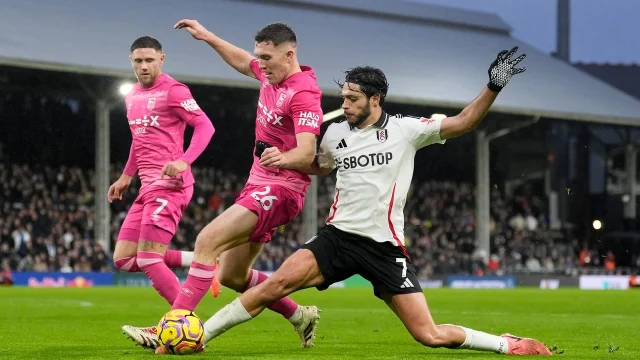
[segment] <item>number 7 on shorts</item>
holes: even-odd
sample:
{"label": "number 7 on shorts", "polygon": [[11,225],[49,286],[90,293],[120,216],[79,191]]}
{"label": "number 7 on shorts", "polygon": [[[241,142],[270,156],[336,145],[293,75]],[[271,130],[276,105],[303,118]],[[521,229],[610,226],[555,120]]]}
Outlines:
{"label": "number 7 on shorts", "polygon": [[161,198],[157,197],[155,201],[160,203],[160,205],[153,213],[153,215],[158,215],[168,204],[168,200]]}

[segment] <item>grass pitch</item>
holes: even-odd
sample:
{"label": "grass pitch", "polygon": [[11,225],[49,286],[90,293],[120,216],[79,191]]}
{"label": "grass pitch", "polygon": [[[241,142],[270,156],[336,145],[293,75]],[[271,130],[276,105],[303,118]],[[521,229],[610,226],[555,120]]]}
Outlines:
{"label": "grass pitch", "polygon": [[[496,334],[508,332],[521,336],[534,337],[557,349],[554,356],[563,359],[640,359],[640,291],[582,291],[575,289],[545,290],[520,288],[508,290],[467,290],[441,289],[424,291],[437,323],[453,323]],[[136,347],[121,334],[120,326],[124,324],[147,326],[156,324],[169,307],[152,288],[103,287],[99,288],[0,288],[0,307],[4,313],[4,325],[0,335],[0,359],[143,359],[155,356],[151,351]],[[452,359],[496,359],[504,356],[481,352],[425,348],[414,341],[390,310],[367,289],[330,289],[322,293],[312,289],[295,294],[293,298],[302,304],[314,304],[323,309],[315,349],[299,348],[299,340],[287,321],[278,315],[267,311],[257,318],[232,330],[208,344],[206,352],[192,357],[218,359]],[[214,299],[208,294],[196,311],[204,320],[237,295],[225,288],[221,297]]]}

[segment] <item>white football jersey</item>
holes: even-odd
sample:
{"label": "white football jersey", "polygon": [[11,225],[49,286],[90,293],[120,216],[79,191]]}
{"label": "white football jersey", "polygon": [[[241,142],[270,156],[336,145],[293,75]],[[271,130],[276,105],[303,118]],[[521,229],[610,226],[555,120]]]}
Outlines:
{"label": "white football jersey", "polygon": [[383,111],[381,118],[374,124],[362,129],[351,127],[347,121],[330,124],[321,142],[318,154],[318,165],[323,168],[337,168],[337,176],[335,197],[326,223],[343,231],[366,237],[378,242],[389,242],[396,246],[404,247],[404,216],[403,212],[414,169],[414,157],[418,149],[436,143],[444,144],[440,137],[440,129],[442,118],[438,120],[397,115],[392,117]]}

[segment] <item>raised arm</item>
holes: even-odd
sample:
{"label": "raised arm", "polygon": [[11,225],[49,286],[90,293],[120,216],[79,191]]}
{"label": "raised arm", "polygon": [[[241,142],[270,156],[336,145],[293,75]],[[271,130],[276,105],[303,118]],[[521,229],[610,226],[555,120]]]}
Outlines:
{"label": "raised arm", "polygon": [[257,78],[251,69],[250,64],[253,57],[250,53],[218,37],[203,26],[196,20],[183,19],[174,25],[174,29],[186,29],[194,38],[205,42],[219,54],[223,60],[237,71],[249,77]]}
{"label": "raised arm", "polygon": [[514,47],[509,51],[505,50],[501,51],[491,65],[488,72],[490,80],[486,87],[481,91],[480,95],[464,108],[458,115],[444,119],[440,126],[440,138],[443,140],[459,136],[475,129],[483,119],[496,99],[499,93],[507,84],[510,80],[512,76],[524,72],[526,68],[516,68],[515,66],[527,56],[524,54],[512,60],[511,58],[519,47]]}

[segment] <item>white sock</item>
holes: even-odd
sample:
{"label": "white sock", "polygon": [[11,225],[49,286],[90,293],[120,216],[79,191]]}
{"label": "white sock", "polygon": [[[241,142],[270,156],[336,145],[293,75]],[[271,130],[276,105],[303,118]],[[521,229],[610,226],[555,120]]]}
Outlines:
{"label": "white sock", "polygon": [[181,259],[182,267],[190,267],[192,261],[194,256],[194,253],[190,251],[181,251]]}
{"label": "white sock", "polygon": [[302,320],[302,314],[301,307],[299,304],[296,310],[293,315],[287,320],[295,326],[297,326]]}
{"label": "white sock", "polygon": [[204,323],[205,335],[205,343],[222,334],[230,329],[251,319],[253,319],[243,306],[238,297],[232,302],[221,309]]}
{"label": "white sock", "polygon": [[465,349],[478,350],[491,351],[504,354],[508,353],[508,343],[506,339],[502,337],[459,326],[464,330],[466,337],[465,342],[458,348]]}

